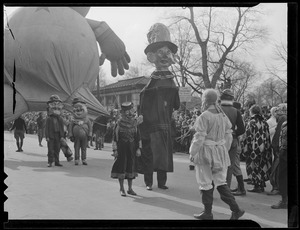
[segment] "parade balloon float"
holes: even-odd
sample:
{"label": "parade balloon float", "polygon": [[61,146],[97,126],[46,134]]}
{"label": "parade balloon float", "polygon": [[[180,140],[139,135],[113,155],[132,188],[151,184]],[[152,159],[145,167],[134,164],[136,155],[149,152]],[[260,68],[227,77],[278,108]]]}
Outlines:
{"label": "parade balloon float", "polygon": [[[124,44],[105,22],[96,21],[85,18],[91,7],[19,7],[8,19],[4,34],[4,122],[12,121],[21,114],[28,111],[45,111],[47,101],[50,95],[58,95],[64,103],[64,108],[72,112],[72,100],[77,97],[82,97],[86,103],[89,110],[89,116],[95,118],[101,115],[108,115],[108,113],[90,91],[94,86],[99,73],[99,67],[107,58],[111,63],[111,76],[124,75],[124,69],[129,69],[130,58],[127,53]],[[101,50],[101,56],[99,55],[97,42]]]}

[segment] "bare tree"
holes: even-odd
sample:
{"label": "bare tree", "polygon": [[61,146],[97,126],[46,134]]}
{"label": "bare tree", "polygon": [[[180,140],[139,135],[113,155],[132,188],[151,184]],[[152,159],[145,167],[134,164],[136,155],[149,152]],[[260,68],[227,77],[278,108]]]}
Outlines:
{"label": "bare tree", "polygon": [[274,44],[273,56],[273,60],[272,64],[266,66],[268,74],[278,79],[287,86],[287,47],[286,43],[282,42],[279,43],[281,44]]}
{"label": "bare tree", "polygon": [[[250,49],[254,42],[257,41],[267,35],[267,30],[255,23],[255,15],[259,12],[252,8],[211,8],[201,8],[200,14],[196,17],[196,13],[194,7],[188,7],[189,12],[189,16],[174,16],[171,26],[177,26],[182,21],[186,21],[192,27],[194,34],[187,42],[195,45],[193,46],[199,50],[194,60],[197,60],[197,67],[192,69],[184,64],[183,55],[182,57],[179,70],[183,70],[186,78],[190,77],[191,82],[198,84],[203,83],[203,86],[198,85],[194,86],[195,89],[206,88],[215,88],[227,64],[232,61],[231,59],[235,54],[240,55],[239,51],[247,52],[247,49]],[[203,81],[195,80],[197,78]]]}

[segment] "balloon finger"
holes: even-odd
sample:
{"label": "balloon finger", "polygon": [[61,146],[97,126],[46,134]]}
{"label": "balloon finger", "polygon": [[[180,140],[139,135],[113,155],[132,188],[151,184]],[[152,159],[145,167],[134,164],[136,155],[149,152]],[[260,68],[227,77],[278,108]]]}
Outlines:
{"label": "balloon finger", "polygon": [[124,55],[128,64],[129,63],[130,63],[131,60],[130,57],[126,51]]}
{"label": "balloon finger", "polygon": [[124,56],[121,60],[122,60],[122,63],[124,67],[124,69],[128,70],[129,68],[129,66]]}
{"label": "balloon finger", "polygon": [[118,66],[118,69],[119,75],[124,75],[125,71],[124,73],[124,68],[121,60],[118,60],[118,64],[117,62]]}
{"label": "balloon finger", "polygon": [[117,75],[117,67],[118,69],[117,64],[116,62],[111,62],[111,75],[114,77],[118,76]]}
{"label": "balloon finger", "polygon": [[104,53],[102,53],[99,59],[99,66],[102,66],[105,60],[106,56]]}

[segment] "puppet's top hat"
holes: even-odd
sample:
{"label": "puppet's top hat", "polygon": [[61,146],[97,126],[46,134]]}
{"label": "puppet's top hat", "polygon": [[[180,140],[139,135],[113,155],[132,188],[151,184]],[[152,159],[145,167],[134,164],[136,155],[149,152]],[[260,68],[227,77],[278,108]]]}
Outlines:
{"label": "puppet's top hat", "polygon": [[133,103],[131,102],[125,102],[121,104],[121,107],[122,111],[126,111],[131,109],[132,107],[133,109]]}
{"label": "puppet's top hat", "polygon": [[164,46],[167,46],[174,54],[176,53],[178,48],[175,44],[171,42],[169,29],[164,24],[160,23],[155,23],[150,29],[147,35],[148,40],[149,44],[144,51],[145,55],[146,54],[149,52],[154,52],[158,49]]}

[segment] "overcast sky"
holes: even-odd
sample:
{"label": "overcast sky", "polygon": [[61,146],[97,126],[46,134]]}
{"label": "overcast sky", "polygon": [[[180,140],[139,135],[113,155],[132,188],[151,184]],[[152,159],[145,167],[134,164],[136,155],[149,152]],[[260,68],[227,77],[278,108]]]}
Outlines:
{"label": "overcast sky", "polygon": [[[131,65],[139,65],[141,59],[145,57],[144,50],[148,44],[146,36],[149,29],[154,23],[159,22],[166,9],[172,9],[169,7],[92,7],[86,17],[95,20],[102,21],[106,21],[107,23],[123,41],[125,43],[127,51],[131,57]],[[287,42],[287,3],[262,3],[265,14],[261,24],[268,26],[272,39],[279,41]],[[253,58],[253,62],[257,69],[263,71],[264,63],[270,60],[272,45],[270,44],[265,44],[258,48],[256,57]],[[110,64],[107,59],[103,67],[106,74],[108,82],[115,81],[110,74]],[[4,9],[9,16],[17,7],[4,7]],[[117,79],[122,79],[122,77],[118,77]]]}

